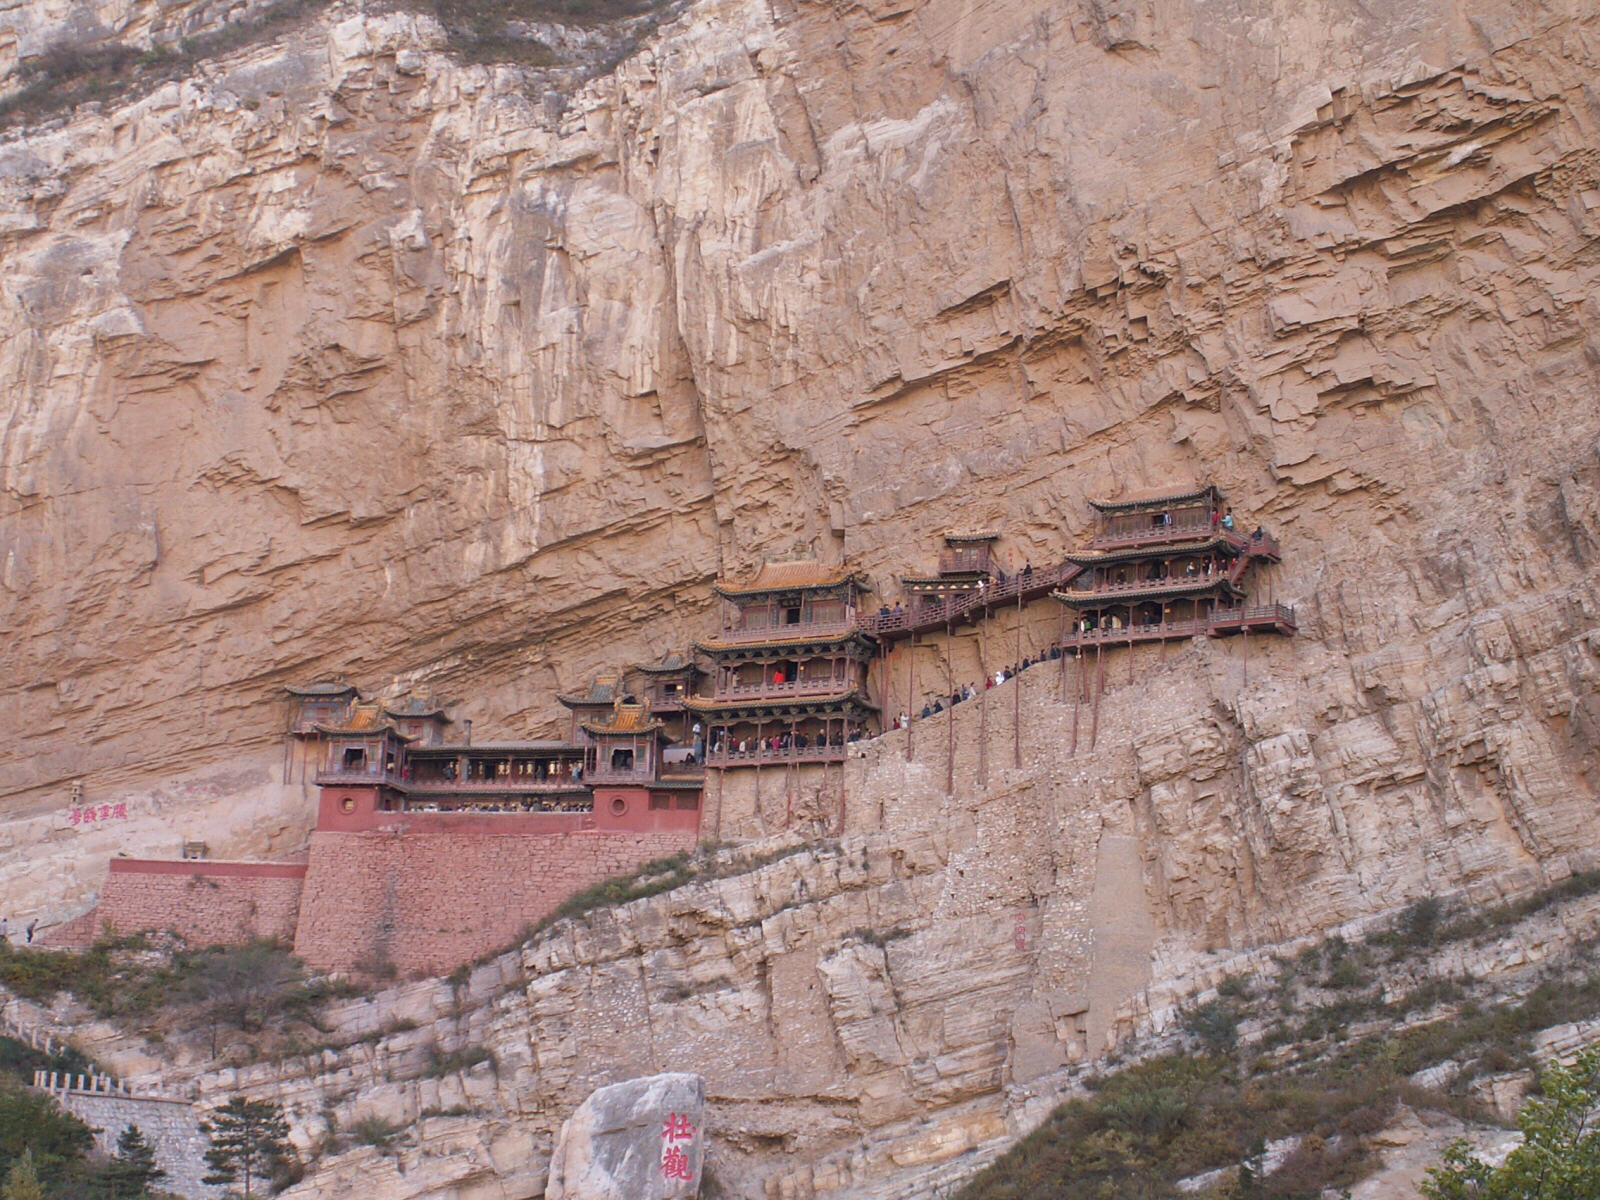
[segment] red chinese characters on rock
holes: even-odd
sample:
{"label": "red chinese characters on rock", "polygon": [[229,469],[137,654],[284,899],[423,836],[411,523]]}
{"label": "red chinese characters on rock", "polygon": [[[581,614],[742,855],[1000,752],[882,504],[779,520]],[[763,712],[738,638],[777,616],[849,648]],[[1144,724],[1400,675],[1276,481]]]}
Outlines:
{"label": "red chinese characters on rock", "polygon": [[112,820],[128,820],[128,805],[124,803],[93,805],[71,809],[68,814],[68,821],[70,825],[76,826]]}
{"label": "red chinese characters on rock", "polygon": [[662,1163],[663,1177],[669,1180],[691,1181],[693,1176],[689,1155],[679,1142],[686,1142],[692,1145],[697,1129],[687,1117],[678,1113],[671,1113],[663,1124],[662,1137],[663,1142]]}

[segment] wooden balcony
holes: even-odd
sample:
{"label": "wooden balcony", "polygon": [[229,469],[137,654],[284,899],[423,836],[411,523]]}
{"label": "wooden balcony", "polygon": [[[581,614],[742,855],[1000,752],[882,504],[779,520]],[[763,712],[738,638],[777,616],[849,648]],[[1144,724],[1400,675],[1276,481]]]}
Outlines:
{"label": "wooden balcony", "polygon": [[710,698],[713,702],[739,702],[838,695],[849,691],[854,685],[845,677],[830,677],[825,679],[794,680],[779,684],[768,682],[729,685],[715,691]]}
{"label": "wooden balcony", "polygon": [[615,768],[608,766],[597,766],[585,772],[584,783],[598,786],[646,786],[655,781],[656,775],[653,769],[645,767],[625,768]]}
{"label": "wooden balcony", "polygon": [[1208,520],[1183,519],[1168,525],[1155,525],[1143,528],[1102,529],[1093,536],[1090,546],[1096,550],[1108,550],[1183,541],[1211,536],[1219,530]]}
{"label": "wooden balcony", "polygon": [[398,772],[385,770],[380,766],[375,764],[357,768],[335,765],[326,766],[316,772],[314,782],[319,786],[372,786],[377,785],[404,786]]}
{"label": "wooden balcony", "polygon": [[1137,601],[1141,594],[1156,594],[1193,591],[1199,593],[1210,587],[1227,582],[1238,582],[1232,574],[1220,571],[1207,572],[1199,571],[1192,576],[1182,571],[1166,578],[1130,580],[1122,583],[1104,582],[1088,586],[1074,586],[1061,593],[1078,600],[1093,600],[1104,598],[1109,601],[1128,600]]}
{"label": "wooden balcony", "polygon": [[831,639],[846,636],[856,629],[857,623],[853,617],[825,622],[800,622],[792,624],[778,624],[757,628],[725,628],[716,635],[715,642],[742,645],[810,639]]}
{"label": "wooden balcony", "polygon": [[1139,625],[1124,625],[1114,628],[1104,625],[1087,631],[1077,630],[1068,633],[1060,644],[1064,650],[1092,649],[1097,646],[1124,645],[1199,637],[1216,637],[1247,632],[1292,634],[1297,630],[1294,607],[1276,603],[1265,605],[1230,607],[1213,611],[1207,618]]}
{"label": "wooden balcony", "polygon": [[451,780],[434,779],[411,781],[402,784],[413,797],[470,797],[478,795],[524,794],[534,796],[548,796],[585,791],[588,779],[539,780],[514,776],[493,779]]}
{"label": "wooden balcony", "polygon": [[940,575],[977,574],[992,575],[994,563],[990,548],[986,545],[951,548],[939,553],[938,568]]}
{"label": "wooden balcony", "polygon": [[773,750],[769,748],[751,749],[742,753],[735,749],[727,749],[712,752],[708,757],[705,767],[718,770],[743,767],[797,765],[844,762],[848,754],[849,743],[842,745],[813,746]]}

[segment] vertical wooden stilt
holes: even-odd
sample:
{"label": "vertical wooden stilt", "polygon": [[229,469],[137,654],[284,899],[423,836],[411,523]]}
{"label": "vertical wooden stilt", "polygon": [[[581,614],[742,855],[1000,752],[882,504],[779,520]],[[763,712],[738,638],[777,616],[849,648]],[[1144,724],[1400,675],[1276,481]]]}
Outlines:
{"label": "vertical wooden stilt", "polygon": [[947,768],[946,791],[947,795],[953,795],[953,767],[954,737],[953,726],[954,718],[952,657],[953,653],[952,628],[947,622],[946,661],[946,695],[945,699],[947,722]]}
{"label": "vertical wooden stilt", "polygon": [[1094,749],[1097,740],[1098,716],[1101,695],[1104,689],[1104,677],[1103,644],[1097,642],[1096,649],[1096,681],[1094,690],[1091,719],[1090,750]]}
{"label": "vertical wooden stilt", "polygon": [[1248,654],[1249,650],[1248,631],[1247,623],[1242,622],[1243,656],[1243,683],[1248,685]]}
{"label": "vertical wooden stilt", "polygon": [[[1079,725],[1079,715],[1084,686],[1083,673],[1082,648],[1080,644],[1076,649],[1076,661],[1074,673],[1074,695],[1072,737],[1072,753],[1075,757],[1078,747]],[[1066,658],[1063,654],[1063,663]]]}
{"label": "vertical wooden stilt", "polygon": [[720,827],[723,808],[723,786],[725,770],[716,770],[717,785],[716,790],[716,814],[714,819],[713,842],[720,843]]}
{"label": "vertical wooden stilt", "polygon": [[913,723],[911,712],[914,700],[914,667],[916,638],[913,634],[907,641],[908,664],[906,704],[903,710],[906,716],[906,741],[905,756],[907,762],[911,761],[913,754],[912,729]]}
{"label": "vertical wooden stilt", "polygon": [[1017,600],[1016,659],[1018,673],[1014,681],[1013,709],[1014,747],[1014,768],[1021,769],[1022,763],[1020,736],[1021,725],[1020,716],[1020,694],[1022,685],[1023,641],[1023,617],[1022,594],[1019,580]]}
{"label": "vertical wooden stilt", "polygon": [[1067,656],[1065,645],[1066,619],[1066,606],[1062,603],[1057,646],[1059,655],[1058,659],[1059,673],[1059,692],[1060,702],[1064,704],[1066,697],[1066,660]]}
{"label": "vertical wooden stilt", "polygon": [[987,696],[991,693],[990,676],[987,670],[986,640],[987,610],[980,616],[979,631],[979,663],[983,686],[979,692],[980,706],[980,725],[978,749],[978,776],[980,788],[987,785],[987,775],[986,750],[987,746]]}

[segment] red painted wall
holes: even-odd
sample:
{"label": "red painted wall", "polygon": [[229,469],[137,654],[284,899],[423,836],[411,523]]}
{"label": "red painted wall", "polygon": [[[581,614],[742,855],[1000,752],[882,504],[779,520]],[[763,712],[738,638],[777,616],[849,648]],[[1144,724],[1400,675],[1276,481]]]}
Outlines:
{"label": "red painted wall", "polygon": [[302,886],[307,868],[302,864],[168,860],[113,859],[98,905],[88,918],[63,929],[55,944],[87,944],[109,924],[115,933],[176,932],[192,945],[244,942],[260,936],[290,941],[295,935]]}
{"label": "red painted wall", "polygon": [[511,944],[523,928],[547,915],[566,897],[607,878],[634,870],[649,861],[692,849],[697,841],[694,829],[659,832],[577,832],[560,836],[465,830],[455,824],[462,821],[526,821],[530,817],[572,816],[576,814],[485,814],[473,817],[413,813],[452,822],[452,833],[318,831],[313,834],[294,950],[309,964],[326,970],[377,969],[390,964],[402,974],[440,974]]}

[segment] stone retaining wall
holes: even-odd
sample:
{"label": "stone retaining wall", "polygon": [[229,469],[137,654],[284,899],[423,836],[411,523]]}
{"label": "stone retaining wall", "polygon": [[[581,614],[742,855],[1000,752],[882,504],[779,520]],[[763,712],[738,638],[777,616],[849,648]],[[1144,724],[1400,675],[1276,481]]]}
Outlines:
{"label": "stone retaining wall", "polygon": [[313,835],[294,949],[309,965],[325,969],[392,967],[400,972],[442,973],[509,944],[523,928],[547,915],[566,897],[607,878],[635,870],[646,862],[694,849],[696,834],[679,831],[646,833],[585,832],[563,835],[346,833],[320,832]]}

